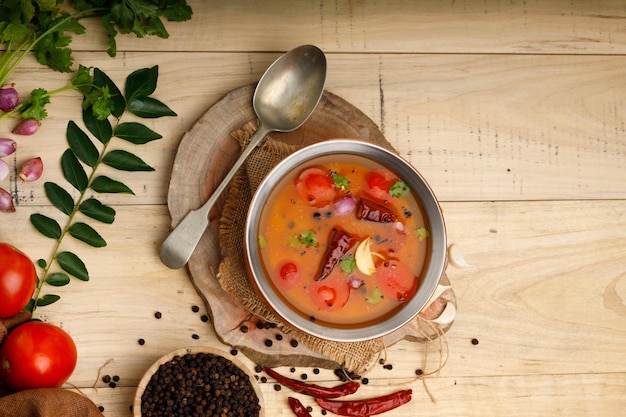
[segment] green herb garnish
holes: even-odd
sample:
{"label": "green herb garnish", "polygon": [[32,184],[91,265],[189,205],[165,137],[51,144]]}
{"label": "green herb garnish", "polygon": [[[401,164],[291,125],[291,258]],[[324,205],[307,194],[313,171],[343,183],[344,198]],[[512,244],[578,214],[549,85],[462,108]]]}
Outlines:
{"label": "green herb garnish", "polygon": [[409,193],[410,192],[410,188],[402,181],[397,181],[397,182],[393,184],[390,188],[389,193],[392,197],[396,197],[397,198],[405,195]]}
{"label": "green herb garnish", "polygon": [[332,173],[331,176],[334,183],[335,187],[344,191],[347,191],[350,187],[350,181],[344,176],[336,173]]}
{"label": "green herb garnish", "polygon": [[346,274],[349,274],[353,272],[356,268],[356,262],[355,258],[351,255],[349,254],[341,259],[340,262],[340,267],[342,271]]}
{"label": "green herb garnish", "polygon": [[424,227],[420,227],[415,230],[415,232],[419,240],[421,241],[429,237],[430,236],[430,232],[425,228]]}
{"label": "green herb garnish", "polygon": [[311,230],[306,230],[308,231],[303,231],[298,238],[299,242],[303,244],[308,247],[312,247],[317,246],[317,239],[315,233]]}
{"label": "green herb garnish", "polygon": [[366,302],[370,303],[371,304],[376,304],[380,303],[383,298],[383,295],[381,290],[377,287],[376,287],[372,290],[372,294],[366,297]]}

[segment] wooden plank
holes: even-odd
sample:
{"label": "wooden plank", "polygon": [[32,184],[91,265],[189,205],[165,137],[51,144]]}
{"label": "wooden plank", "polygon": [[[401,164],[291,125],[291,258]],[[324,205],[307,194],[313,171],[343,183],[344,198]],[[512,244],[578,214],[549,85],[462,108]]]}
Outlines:
{"label": "wooden plank", "polygon": [[[422,172],[441,201],[462,201],[626,198],[626,129],[620,116],[625,112],[626,78],[622,70],[626,61],[622,56],[398,55],[329,55],[329,74],[327,89],[353,104],[380,126],[390,143]],[[124,179],[138,196],[111,196],[111,202],[122,204],[164,204],[172,161],[181,137],[209,107],[231,90],[256,81],[277,54],[259,54],[137,53],[102,62],[91,52],[77,56],[86,65],[97,65],[121,85],[130,72],[141,67],[159,65],[160,83],[155,94],[174,109],[180,117],[144,120],[147,125],[165,137],[140,148],[124,143],[113,145],[135,151],[158,171],[126,175],[105,171]],[[58,162],[65,147],[65,129],[69,119],[80,121],[80,97],[70,93],[52,99],[49,117],[35,137],[18,138],[19,151],[8,159],[13,169],[7,188],[16,195],[21,206],[47,204],[40,182],[26,184],[16,179],[16,167],[28,158],[40,155],[44,158],[46,180],[63,182]],[[67,81],[68,75],[49,73],[30,61],[16,76],[20,79],[19,88],[25,91],[42,84],[60,86]],[[38,75],[34,79],[25,75],[32,70]]]}
{"label": "wooden plank", "polygon": [[[621,0],[540,1],[504,2],[496,0],[471,0],[442,2],[437,0],[419,1],[388,0],[383,2],[343,0],[330,3],[323,2],[293,1],[253,2],[238,0],[226,2],[215,0],[190,0],[194,13],[192,20],[184,23],[166,23],[170,37],[164,40],[151,37],[138,39],[133,36],[118,35],[118,50],[120,54],[131,51],[147,50],[168,51],[285,51],[299,44],[314,43],[329,52],[443,53],[588,54],[623,54],[626,50],[626,33],[623,22],[626,15]],[[73,47],[84,50],[104,50],[107,46],[103,32],[99,27],[99,21],[88,22],[88,35],[77,38]]]}

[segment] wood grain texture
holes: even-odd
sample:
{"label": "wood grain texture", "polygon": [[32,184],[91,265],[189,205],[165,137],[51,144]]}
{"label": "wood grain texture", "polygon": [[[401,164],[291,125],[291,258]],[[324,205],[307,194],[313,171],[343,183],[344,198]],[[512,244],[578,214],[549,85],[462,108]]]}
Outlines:
{"label": "wood grain texture", "polygon": [[[98,227],[109,246],[97,250],[69,240],[64,245],[80,254],[90,270],[91,281],[47,290],[63,295],[59,303],[37,310],[38,317],[64,327],[77,342],[80,363],[69,382],[105,408],[106,417],[132,416],[130,408],[140,376],[162,355],[185,346],[206,346],[228,350],[201,316],[208,313],[186,272],[168,270],[158,260],[158,248],[172,223],[166,206],[172,166],[180,139],[211,106],[231,90],[254,82],[280,53],[300,43],[314,43],[326,51],[329,65],[327,89],[357,107],[378,126],[392,145],[424,174],[442,203],[450,243],[456,243],[472,268],[447,268],[458,299],[458,317],[442,345],[399,342],[385,352],[392,371],[376,366],[366,376],[371,380],[360,395],[369,396],[390,388],[414,388],[414,401],[388,416],[438,415],[443,416],[621,416],[626,405],[626,250],[626,145],[625,92],[626,12],[622,1],[403,1],[268,2],[192,0],[195,14],[191,22],[168,25],[172,36],[168,40],[120,38],[118,58],[106,57],[103,36],[90,21],[87,34],[75,39],[76,62],[101,68],[120,84],[132,70],[159,64],[159,84],[156,95],[176,111],[179,117],[147,121],[165,138],[135,151],[158,171],[122,177],[137,195],[105,197],[118,213],[114,225]],[[34,259],[49,257],[53,242],[38,235],[27,220],[32,212],[62,218],[44,197],[42,182],[26,184],[16,180],[16,166],[30,157],[43,156],[45,181],[63,182],[57,161],[64,149],[67,120],[80,118],[80,99],[70,92],[53,98],[49,118],[35,137],[19,138],[18,152],[7,159],[12,173],[0,186],[11,191],[19,203],[17,214],[0,216],[0,241],[12,242]],[[64,86],[70,75],[50,73],[29,58],[11,80],[23,92],[42,85],[51,89]],[[275,391],[272,383],[261,384],[268,415],[291,416],[285,403],[289,390]],[[441,347],[447,360],[441,371],[425,379],[434,403],[415,374],[415,369],[436,370]],[[306,372],[311,380],[329,384],[336,380],[329,370],[315,376],[310,368],[298,367],[295,376]],[[121,376],[117,389],[108,388],[98,377],[98,373]],[[4,120],[0,136],[10,136],[11,122]],[[255,364],[239,352],[238,357],[252,368]]]}

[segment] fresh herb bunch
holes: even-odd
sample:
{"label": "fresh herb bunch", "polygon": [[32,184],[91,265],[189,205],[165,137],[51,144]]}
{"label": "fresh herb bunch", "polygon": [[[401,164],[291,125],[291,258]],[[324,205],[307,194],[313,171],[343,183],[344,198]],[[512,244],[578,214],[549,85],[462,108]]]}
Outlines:
{"label": "fresh herb bunch", "polygon": [[82,84],[91,88],[84,87],[85,96],[82,118],[88,133],[72,120],[68,122],[66,135],[69,147],[61,156],[61,168],[65,180],[79,192],[76,201],[64,187],[52,182],[46,182],[43,187],[50,203],[68,217],[63,227],[53,218],[37,213],[30,215],[31,224],[43,235],[56,241],[50,260],[39,259],[37,263],[42,270],[33,299],[27,308],[33,313],[37,307],[48,305],[58,301],[60,297],[54,294],[42,294],[43,285],[62,286],[69,284],[72,276],[83,281],[89,281],[89,273],[83,261],[74,253],[62,250],[62,242],[68,235],[93,247],[106,247],[106,240],[90,225],[75,219],[77,214],[81,213],[91,219],[107,224],[114,223],[116,213],[113,208],[104,204],[97,197],[88,197],[87,193],[105,194],[110,193],[122,193],[135,194],[128,186],[121,182],[98,173],[98,168],[103,164],[121,171],[153,171],[154,169],[133,153],[122,150],[108,150],[113,138],[124,140],[136,145],[142,145],[161,138],[161,135],[139,122],[124,122],[122,118],[124,114],[130,113],[141,118],[157,118],[177,115],[169,107],[151,95],[156,89],[158,77],[158,66],[135,71],[127,77],[124,94],[104,72],[96,68],[92,72],[83,67],[79,71]]}
{"label": "fresh herb bunch", "polygon": [[[73,1],[68,4],[62,0],[0,0],[0,42],[4,47],[4,51],[0,57],[0,87],[6,83],[12,73],[32,50],[39,63],[59,72],[73,72],[74,60],[70,46],[72,39],[71,35],[83,34],[86,29],[78,20],[99,17],[107,32],[108,44],[107,53],[112,57],[117,55],[116,34],[134,33],[138,37],[149,35],[165,38],[169,36],[161,18],[171,21],[185,21],[191,18],[192,10],[184,0],[81,0]],[[30,99],[12,111],[4,114],[0,117],[18,117],[24,120],[33,119],[40,121],[46,117],[45,106],[52,95],[68,88],[63,88],[49,92],[41,88],[33,90]]]}

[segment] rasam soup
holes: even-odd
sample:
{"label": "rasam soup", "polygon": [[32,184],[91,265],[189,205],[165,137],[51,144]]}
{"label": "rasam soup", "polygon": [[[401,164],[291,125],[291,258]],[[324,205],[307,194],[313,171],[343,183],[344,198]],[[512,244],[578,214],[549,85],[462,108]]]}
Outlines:
{"label": "rasam soup", "polygon": [[429,248],[429,232],[419,203],[414,194],[395,173],[373,160],[359,156],[348,156],[339,158],[335,155],[318,158],[283,178],[272,191],[261,214],[258,239],[260,255],[266,274],[277,292],[290,307],[311,320],[335,327],[355,327],[367,325],[383,319],[410,299],[417,291]]}

